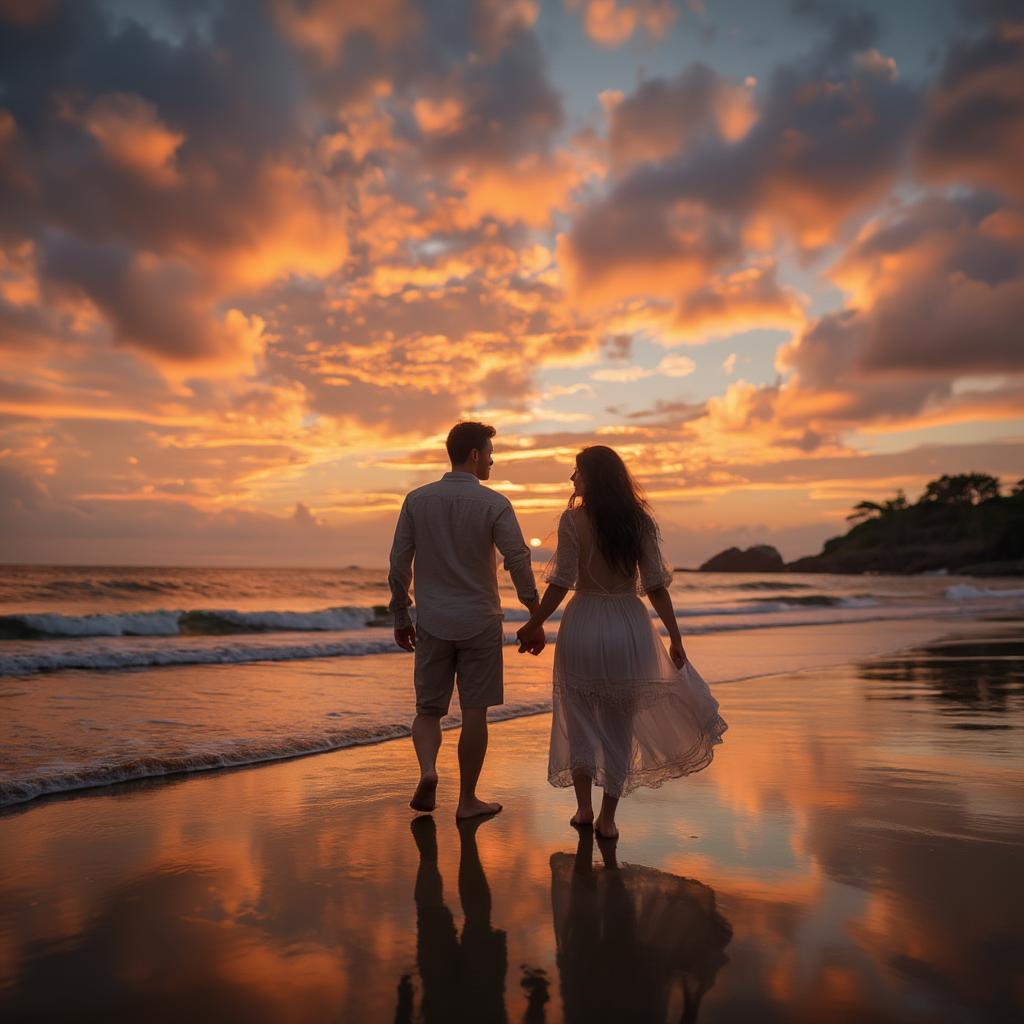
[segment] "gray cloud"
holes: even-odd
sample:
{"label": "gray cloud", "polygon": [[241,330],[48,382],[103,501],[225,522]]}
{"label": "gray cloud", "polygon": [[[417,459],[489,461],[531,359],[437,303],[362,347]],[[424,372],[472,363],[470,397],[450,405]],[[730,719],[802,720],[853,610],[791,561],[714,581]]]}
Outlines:
{"label": "gray cloud", "polygon": [[461,109],[457,119],[450,129],[427,135],[422,142],[422,149],[428,160],[447,166],[464,162],[503,164],[523,153],[546,151],[563,120],[560,98],[547,81],[542,54],[534,33],[523,30],[507,37],[493,59],[463,64],[442,86],[440,98],[455,101]]}
{"label": "gray cloud", "polygon": [[1024,214],[979,196],[951,199],[928,199],[916,204],[864,238],[848,252],[842,263],[848,273],[871,274],[878,295],[870,308],[846,318],[839,330],[858,334],[858,363],[865,372],[908,371],[923,374],[970,374],[1024,372],[1024,353],[1019,326],[1024,320]]}
{"label": "gray cloud", "polygon": [[646,160],[658,160],[676,154],[684,144],[690,145],[695,137],[718,131],[718,105],[730,93],[730,83],[704,64],[697,62],[672,78],[655,77],[644,82],[631,94],[613,107],[610,116],[608,143],[614,166],[621,168],[629,164]]}
{"label": "gray cloud", "polygon": [[1004,4],[1006,18],[971,37],[952,41],[941,76],[928,94],[925,120],[917,144],[918,165],[926,176],[940,181],[965,181],[996,189],[1013,198],[1024,199],[1024,68],[1024,8],[1018,5]]}
{"label": "gray cloud", "polygon": [[806,249],[834,242],[837,229],[881,194],[899,172],[908,146],[908,134],[919,106],[916,92],[894,79],[887,66],[854,59],[853,50],[871,36],[869,30],[842,29],[843,46],[832,38],[806,58],[778,70],[755,100],[755,118],[746,132],[732,140],[712,129],[712,98],[726,86],[712,75],[693,67],[675,79],[649,81],[622,103],[618,130],[613,111],[612,138],[628,139],[627,125],[646,136],[678,140],[676,150],[635,166],[617,182],[608,196],[583,209],[569,234],[568,249],[584,288],[628,267],[689,262],[709,273],[741,262],[747,242],[744,232],[755,216],[787,231]]}

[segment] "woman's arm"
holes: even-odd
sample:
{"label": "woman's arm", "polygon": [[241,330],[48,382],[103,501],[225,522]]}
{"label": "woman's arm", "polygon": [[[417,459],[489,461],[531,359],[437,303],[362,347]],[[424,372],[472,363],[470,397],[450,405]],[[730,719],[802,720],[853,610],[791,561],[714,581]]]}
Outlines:
{"label": "woman's arm", "polygon": [[676,667],[681,669],[687,659],[671,599],[667,588],[661,587],[649,591],[647,596],[652,606],[660,618],[668,632],[670,643],[669,653]]}
{"label": "woman's arm", "polygon": [[530,649],[537,630],[541,629],[544,623],[563,601],[568,592],[568,588],[549,583],[538,607],[532,614],[530,619],[516,632],[520,642],[520,653]]}

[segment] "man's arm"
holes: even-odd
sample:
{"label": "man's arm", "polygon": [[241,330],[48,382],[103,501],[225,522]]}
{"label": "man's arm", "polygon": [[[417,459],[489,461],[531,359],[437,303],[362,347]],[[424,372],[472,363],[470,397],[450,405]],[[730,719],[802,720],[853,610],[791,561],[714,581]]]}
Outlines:
{"label": "man's arm", "polygon": [[495,545],[504,558],[503,565],[510,574],[520,602],[528,607],[539,599],[533,571],[530,550],[524,539],[513,509],[510,503],[506,503],[497,516],[493,529],[493,537]]}
{"label": "man's arm", "polygon": [[388,582],[391,595],[389,610],[394,617],[395,642],[405,650],[413,650],[415,646],[415,632],[409,612],[412,602],[409,591],[412,579],[412,568],[415,549],[413,524],[407,501],[404,501],[400,512],[391,549]]}
{"label": "man's arm", "polygon": [[[504,558],[504,567],[510,574],[519,599],[533,615],[537,610],[539,603],[530,550],[526,543],[510,502],[500,512],[495,521],[493,532],[494,543]],[[538,629],[527,648],[532,654],[537,655],[543,650],[545,643],[544,631]]]}

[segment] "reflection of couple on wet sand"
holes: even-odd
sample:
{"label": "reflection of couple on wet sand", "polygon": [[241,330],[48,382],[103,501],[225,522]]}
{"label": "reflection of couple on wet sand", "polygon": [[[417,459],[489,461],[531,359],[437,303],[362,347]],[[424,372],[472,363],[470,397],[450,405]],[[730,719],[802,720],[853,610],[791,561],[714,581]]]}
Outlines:
{"label": "reflection of couple on wet sand", "polygon": [[[605,866],[595,869],[593,862],[594,831],[581,829],[576,854],[556,853],[551,858],[551,900],[564,1019],[570,1023],[695,1021],[702,996],[712,987],[732,931],[716,909],[713,891],[701,883],[645,867],[617,865],[613,842],[600,843]],[[476,830],[484,817],[459,823],[461,843],[458,886],[465,922],[460,936],[444,899],[443,881],[439,870],[435,823],[426,815],[413,820],[412,829],[420,858],[414,893],[417,913],[417,961],[420,984],[420,1012],[416,1014],[416,994],[410,975],[401,978],[395,1024],[472,1021],[482,1024],[507,1021],[504,990],[507,961],[506,933],[493,927],[491,894],[477,848]],[[537,1024],[544,1021],[549,984],[543,970],[524,967],[521,983],[529,1000],[524,1020]]]}
{"label": "reflection of couple on wet sand", "polygon": [[435,822],[428,815],[415,818],[411,827],[420,857],[414,892],[417,915],[417,962],[422,991],[420,1016],[414,1017],[414,991],[408,975],[400,982],[396,1024],[420,1019],[426,1022],[470,1021],[506,1021],[504,989],[507,961],[506,934],[491,926],[491,894],[476,846],[476,830],[485,819],[480,816],[460,822],[461,851],[458,878],[459,896],[465,918],[461,936],[457,932],[452,913],[445,904],[442,877],[439,869]]}
{"label": "reflection of couple on wet sand", "polygon": [[[656,521],[623,461],[612,449],[598,445],[583,448],[576,459],[569,505],[559,520],[557,549],[546,576],[548,587],[539,600],[529,552],[509,499],[480,483],[491,476],[494,427],[465,421],[452,428],[445,443],[453,470],[406,495],[396,527],[389,572],[397,644],[415,653],[416,716],[411,730],[421,775],[410,805],[418,811],[434,811],[438,781],[436,761],[441,742],[441,726],[457,682],[462,716],[459,744],[460,794],[455,814],[460,820],[499,812],[502,805],[480,799],[476,791],[487,745],[487,708],[503,703],[503,615],[497,583],[495,548],[502,554],[518,596],[531,615],[518,633],[520,651],[538,655],[546,645],[544,623],[574,589],[560,622],[553,665],[553,711],[548,776],[551,785],[575,788],[577,807],[571,823],[612,839],[618,832],[614,817],[619,799],[639,786],[652,786],[705,768],[726,727],[710,690],[686,657],[668,588],[673,574],[662,558]],[[640,596],[645,594],[669,637],[667,651]],[[595,818],[591,794],[593,783],[603,788],[602,806]],[[410,614],[414,572],[417,616],[414,627]]]}
{"label": "reflection of couple on wet sand", "polygon": [[727,921],[716,911],[714,891],[699,882],[647,867],[617,864],[614,843],[602,842],[603,869],[595,869],[593,862],[593,833],[581,831],[576,855],[561,853],[551,856],[553,918],[565,1021],[661,1022],[671,1020],[687,1022],[696,1020],[701,998],[713,985],[718,969],[728,961],[723,952],[733,933]]}

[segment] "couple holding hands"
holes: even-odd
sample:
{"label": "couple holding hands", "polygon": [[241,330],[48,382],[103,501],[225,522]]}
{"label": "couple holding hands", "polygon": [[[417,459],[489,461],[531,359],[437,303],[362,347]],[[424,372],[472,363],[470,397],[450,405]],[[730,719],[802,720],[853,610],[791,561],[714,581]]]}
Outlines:
{"label": "couple holding hands", "polygon": [[[647,504],[618,453],[604,445],[587,446],[578,453],[571,479],[573,491],[558,524],[556,551],[545,573],[546,591],[539,598],[529,552],[509,499],[484,485],[493,464],[493,426],[461,421],[450,430],[446,445],[452,469],[441,478],[407,494],[399,516],[390,557],[389,582],[396,643],[415,654],[416,715],[411,731],[421,774],[410,806],[425,813],[434,810],[442,718],[447,715],[456,680],[463,717],[459,745],[460,793],[456,816],[466,818],[497,813],[502,805],[481,800],[475,792],[487,747],[487,708],[503,703],[503,615],[498,591],[495,548],[531,618],[517,631],[521,652],[539,655],[546,645],[544,623],[574,590],[562,614],[553,660],[553,710],[547,781],[558,787],[574,786],[577,802],[571,825],[593,828],[600,838],[617,838],[615,812],[620,799],[639,786],[653,786],[707,767],[726,727],[708,687],[686,657],[668,588],[673,577],[660,552],[658,528]],[[645,595],[668,633],[667,651],[642,599]],[[592,801],[594,783],[604,790],[596,817]],[[410,588],[415,577],[416,623],[412,624]]]}

